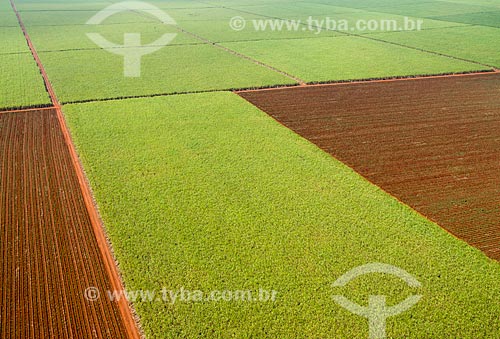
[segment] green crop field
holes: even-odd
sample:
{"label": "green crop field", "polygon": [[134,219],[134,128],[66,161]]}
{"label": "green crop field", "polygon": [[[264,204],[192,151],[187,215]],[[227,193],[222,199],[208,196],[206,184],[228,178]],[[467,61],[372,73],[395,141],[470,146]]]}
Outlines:
{"label": "green crop field", "polygon": [[452,22],[456,22],[481,26],[491,26],[496,28],[500,28],[500,11],[493,12],[485,12],[465,14],[452,15],[440,16],[435,19],[440,20]]}
{"label": "green crop field", "polygon": [[[52,27],[85,25],[88,20],[96,14],[97,10],[90,10],[64,10],[44,11],[30,10],[22,11],[23,22],[29,27]],[[135,13],[126,12],[114,15],[107,19],[99,28],[111,25],[119,25],[126,26],[137,23],[156,23],[157,21],[153,17],[147,16],[140,16]]]}
{"label": "green crop field", "polygon": [[500,45],[492,42],[500,40],[500,29],[488,27],[467,26],[469,27],[457,27],[430,31],[414,32],[388,33],[377,34],[375,37],[386,41],[399,43],[414,47],[467,59],[498,67],[500,67]]}
{"label": "green crop field", "polygon": [[211,41],[221,43],[226,42],[245,41],[277,40],[282,39],[285,41],[289,41],[293,39],[312,39],[320,37],[331,37],[341,35],[341,32],[331,31],[321,31],[318,33],[313,29],[304,30],[300,29],[291,31],[277,31],[273,32],[265,31],[255,31],[252,26],[250,26],[241,31],[235,31],[230,28],[227,20],[223,21],[185,21],[179,24],[182,28],[195,34],[202,35],[207,39]]}
{"label": "green crop field", "polygon": [[30,54],[0,55],[0,89],[1,93],[0,100],[0,108],[13,108],[39,106],[49,104],[50,102],[34,60]]}
{"label": "green crop field", "polygon": [[[331,299],[339,293],[364,306],[370,295],[388,295],[387,304],[393,305],[416,293],[423,296],[420,302],[408,311],[387,320],[387,339],[500,339],[500,265],[374,185],[349,168],[235,94],[232,90],[344,81],[490,71],[500,67],[500,0],[160,0],[146,1],[172,17],[176,24],[164,25],[149,11],[125,11],[111,16],[98,25],[86,25],[89,19],[116,1],[50,0],[14,0],[60,103],[89,182],[127,290],[248,291],[277,291],[275,300],[260,301],[208,300],[184,302],[131,300],[146,338],[305,338],[368,339],[368,319],[350,313]],[[43,80],[9,1],[0,0],[0,115],[2,110],[51,105]],[[423,286],[411,287],[393,276],[376,274],[359,277],[344,288],[331,284],[348,270],[374,261],[394,265],[411,273]],[[140,77],[124,76],[124,35],[140,33],[140,45],[127,48],[142,52],[164,34],[177,34],[173,41],[140,59]],[[359,28],[353,23],[386,20],[422,22],[422,30]],[[307,18],[349,21],[348,30],[322,26],[308,27]],[[97,33],[115,45],[109,52],[90,40],[87,33]],[[254,21],[281,20],[282,28],[257,30]],[[234,18],[244,19],[244,27],[234,27]]]}
{"label": "green crop field", "polygon": [[[335,38],[328,38],[286,41],[270,41],[225,43],[224,45],[239,52],[274,66],[309,82],[335,80],[343,80],[362,79],[424,74],[433,74],[480,70],[489,68],[468,62],[456,60],[411,49],[356,37],[339,37]],[[356,53],[360,54],[355,58],[349,58]],[[296,58],[289,58],[292,53]]]}
{"label": "green crop field", "polygon": [[[88,175],[128,287],[135,290],[185,289],[207,291],[229,289],[266,289],[280,291],[276,303],[136,303],[147,336],[161,338],[228,337],[249,338],[365,338],[366,320],[339,309],[330,298],[336,291],[330,285],[336,278],[351,268],[367,262],[383,262],[395,265],[414,273],[425,287],[418,292],[425,296],[416,308],[389,325],[392,337],[438,338],[483,338],[500,336],[498,316],[500,304],[486,304],[500,297],[499,266],[376,188],[351,170],[282,126],[232,93],[217,93],[65,106],[65,111]],[[396,279],[387,281],[360,278],[344,292],[355,301],[363,303],[367,295],[382,291],[394,297],[388,303],[395,304],[415,292]]]}
{"label": "green crop field", "polygon": [[26,107],[46,105],[50,103],[49,99],[44,87],[39,71],[33,58],[30,53],[24,36],[18,25],[16,17],[11,8],[3,4],[0,8],[0,109]]}
{"label": "green crop field", "polygon": [[[41,26],[29,28],[30,35],[39,52],[75,51],[84,50],[95,50],[98,54],[103,50],[87,37],[86,33],[99,33],[111,42],[117,45],[123,45],[123,35],[130,32],[141,31],[141,44],[152,44],[160,37],[164,34],[178,34],[171,42],[168,46],[200,44],[200,41],[188,35],[180,33],[172,27],[166,26],[159,23],[130,23],[121,25],[112,24],[99,26],[83,25],[76,25],[72,26],[69,32],[60,28],[63,26]],[[45,36],[50,36],[55,39],[47,40]]]}
{"label": "green crop field", "polygon": [[148,55],[143,58],[143,65],[141,69],[141,78],[124,78],[123,73],[123,57],[101,50],[60,52],[41,52],[41,58],[53,84],[63,102],[132,96],[151,95],[168,93],[229,89],[265,86],[294,83],[294,81],[282,75],[209,45],[200,45],[196,46],[169,46],[154,54]]}
{"label": "green crop field", "polygon": [[[256,30],[254,20],[258,20],[259,18],[247,13],[248,8],[244,7],[235,7],[235,9],[244,9],[245,13],[239,13],[247,20],[247,24],[243,30],[239,31],[233,30],[228,24],[228,20],[188,20],[178,21],[179,26],[188,31],[201,35],[210,40],[216,42],[223,42],[273,40],[282,39],[286,41],[289,39],[298,39],[340,36],[347,34],[372,34],[383,31],[383,26],[376,30],[368,32],[362,28],[352,27],[354,29],[344,29],[341,23],[337,23],[335,29],[321,29],[316,22],[310,28],[307,24],[308,16],[303,16],[303,12],[301,7],[297,7],[287,9],[281,18],[292,20],[302,20],[303,24],[298,26],[292,30]],[[402,16],[356,10],[347,13],[345,9],[333,7],[330,15],[321,15],[317,14],[315,20],[321,20],[320,17],[327,17],[333,20],[341,14],[342,20],[353,23],[359,20],[394,20],[398,26],[403,25],[405,18]],[[423,30],[439,28],[465,26],[461,23],[432,20],[425,20],[422,26]],[[262,6],[257,9],[251,8],[252,13],[263,13],[268,10],[277,12],[280,10],[275,6]],[[410,18],[416,22],[419,18]],[[317,10],[313,12],[318,12],[321,10]]]}
{"label": "green crop field", "polygon": [[338,0],[328,1],[330,0],[315,0],[312,2],[327,3],[339,6],[358,8],[386,13],[399,14],[409,16],[416,16],[424,18],[445,14],[449,15],[454,14],[470,13],[483,12],[492,10],[492,7],[486,5],[476,4],[475,1],[469,1],[466,3],[459,3],[452,1],[414,1],[410,0],[402,1],[393,0],[385,1],[378,1],[366,0],[360,1]]}
{"label": "green crop field", "polygon": [[7,8],[6,5],[4,9],[0,9],[0,27],[12,27],[19,28],[18,22],[16,17],[10,8],[11,7]]}
{"label": "green crop field", "polygon": [[20,53],[29,54],[27,47],[26,41],[21,30],[17,27],[0,27],[0,41],[2,45],[2,50],[0,51],[0,55],[13,54],[18,54]]}

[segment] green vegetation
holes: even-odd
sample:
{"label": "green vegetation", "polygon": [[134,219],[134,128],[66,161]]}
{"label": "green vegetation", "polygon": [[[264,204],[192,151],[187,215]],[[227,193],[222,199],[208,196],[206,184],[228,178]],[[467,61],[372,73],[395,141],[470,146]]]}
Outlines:
{"label": "green vegetation", "polygon": [[435,55],[406,48],[355,37],[337,37],[287,41],[269,41],[224,43],[225,46],[294,75],[309,82],[335,80],[345,80],[375,78],[410,75],[446,73],[487,69],[487,67]]}
{"label": "green vegetation", "polygon": [[[238,15],[242,15],[239,11],[225,8],[210,7],[212,8],[189,8],[169,9],[167,10],[168,14],[174,18],[178,23],[186,21],[214,21],[225,20],[227,24],[231,18]],[[248,14],[250,18],[257,18],[261,16],[254,14]]]}
{"label": "green vegetation", "polygon": [[0,44],[2,47],[0,51],[0,55],[6,54],[21,53],[30,53],[25,39],[21,29],[17,26],[18,27],[0,27]]}
{"label": "green vegetation", "polygon": [[[474,2],[475,5],[480,5],[492,7],[496,7],[496,8],[500,9],[500,2],[499,4],[498,0],[475,0],[472,2]],[[470,0],[453,0],[454,3],[461,3],[470,4],[472,1]]]}
{"label": "green vegetation", "polygon": [[[336,160],[279,124],[258,109],[231,93],[209,93],[64,106],[64,111],[92,186],[128,289],[205,290],[278,290],[277,302],[208,302],[136,302],[135,305],[148,338],[367,338],[367,320],[348,312],[331,301],[332,294],[341,294],[364,306],[369,294],[388,294],[388,304],[395,305],[411,294],[423,294],[422,300],[407,312],[388,320],[388,334],[394,338],[495,338],[500,336],[500,304],[499,265],[468,245],[458,240],[368,182]],[[369,262],[382,262],[398,266],[413,274],[422,284],[422,289],[409,288],[397,279],[381,275],[362,276],[344,288],[334,288],[330,285],[349,269]]]}
{"label": "green vegetation", "polygon": [[250,6],[238,6],[238,4],[228,4],[229,7],[240,12],[245,18],[249,15],[244,12],[246,12],[258,14],[265,17],[269,17],[289,19],[294,19],[302,17],[305,15],[310,16],[324,17],[331,16],[331,17],[339,15],[350,14],[363,11],[356,9],[344,7],[339,7],[328,4],[304,2],[272,3],[269,2],[265,4]]}
{"label": "green vegetation", "polygon": [[11,6],[9,1],[7,0],[1,0],[0,3],[0,12],[10,12],[11,10]]}
{"label": "green vegetation", "polygon": [[27,45],[26,41],[11,7],[7,6],[4,1],[0,8],[0,109],[4,109],[35,106],[50,104],[50,101],[45,89],[41,75]]}
{"label": "green vegetation", "polygon": [[[157,23],[130,23],[121,25],[78,25],[66,27],[58,26],[45,26],[29,27],[28,30],[31,38],[36,47],[38,52],[55,51],[78,50],[92,50],[101,51],[102,49],[89,39],[86,33],[98,33],[111,42],[120,46],[124,44],[124,34],[132,32],[140,32],[142,45],[153,43],[164,34],[169,33],[176,33],[177,35],[168,46],[187,44],[201,44],[202,42],[185,34],[180,33],[175,27],[164,25]],[[52,39],[46,39],[48,35]]]}
{"label": "green vegetation", "polygon": [[286,39],[312,39],[320,37],[328,37],[339,36],[340,33],[332,31],[324,30],[318,33],[316,30],[309,30],[305,25],[300,25],[297,30],[277,30],[273,31],[269,30],[255,30],[250,18],[245,28],[240,31],[235,31],[229,26],[228,21],[212,21],[208,22],[202,21],[186,21],[179,24],[183,29],[201,36],[213,42],[251,41]]}
{"label": "green vegetation", "polygon": [[[26,11],[21,13],[23,21],[27,27],[38,26],[47,26],[52,27],[85,25],[87,21],[95,15],[99,11],[95,10],[76,10],[72,11],[68,10],[56,10],[52,11]],[[147,15],[139,15],[135,13],[123,12],[112,16],[105,20],[101,26],[108,25],[124,24],[147,23],[152,23],[157,22],[157,20]],[[70,33],[67,29],[66,33]]]}
{"label": "green vegetation", "polygon": [[[68,2],[59,0],[49,2],[45,5],[26,1],[19,4],[30,34],[61,100],[67,102],[126,97],[269,86],[294,83],[294,81],[274,71],[217,48],[188,34],[180,33],[176,27],[153,22],[154,18],[143,13],[122,13],[112,16],[99,26],[89,26],[84,23],[98,11],[109,4],[99,2],[83,4],[72,0],[75,10],[68,11]],[[264,0],[252,2],[242,1],[214,1],[206,3],[179,1],[171,2],[159,1],[153,2],[173,17],[181,28],[212,41],[219,42],[238,52],[309,82],[314,82],[470,71],[486,69],[487,67],[379,42],[344,36],[338,32],[323,30],[319,35],[304,26],[291,30],[269,30],[256,32],[250,20],[268,17],[306,19],[308,15],[347,20],[352,24],[360,19],[365,20],[397,19],[401,24],[404,16],[383,13],[382,9],[388,7],[395,9],[409,7],[408,11],[399,13],[407,15],[420,6],[427,8],[427,3],[413,4],[388,0],[376,3],[360,1],[354,3],[342,0],[330,2],[291,3],[286,1],[272,2]],[[123,44],[123,33],[140,32],[143,44],[151,43],[165,33],[179,33],[166,48],[142,58],[142,73],[139,79],[123,78],[123,57],[102,50],[87,37],[85,33],[99,33],[107,39],[119,45]],[[422,27],[432,34],[438,28],[461,25],[461,23],[427,19]],[[233,31],[229,25],[230,18],[240,15],[249,21],[243,31]],[[465,4],[457,4],[453,13],[469,12],[478,7]],[[435,8],[434,13],[450,15],[445,11],[450,5],[444,3]],[[350,30],[349,33],[370,34],[377,33]],[[368,12],[360,8],[375,8],[375,12]],[[391,37],[397,38],[398,33],[390,33]],[[470,53],[482,53],[482,48]]]}
{"label": "green vegetation", "polygon": [[[285,7],[278,5],[243,7],[233,7],[235,12],[226,12],[227,19],[206,19],[210,16],[200,15],[197,21],[198,13],[205,13],[201,8],[187,12],[192,14],[192,19],[179,18],[175,15],[178,23],[182,28],[216,42],[255,40],[266,40],[328,37],[341,35],[345,33],[352,34],[370,34],[387,30],[387,28],[381,27],[377,30],[366,31],[366,26],[357,28],[356,24],[358,20],[362,20],[366,23],[375,20],[381,22],[392,20],[397,23],[396,29],[403,29],[405,22],[405,17],[399,15],[365,11],[317,4],[289,4]],[[300,20],[300,24],[292,23],[283,25],[281,29],[272,29],[270,24],[264,31],[255,20],[269,20],[269,17],[290,20]],[[455,26],[462,26],[463,24],[438,20],[427,19],[423,21],[422,30]],[[241,16],[246,20],[246,25],[241,31],[233,30],[229,24],[230,17]],[[308,24],[309,18],[315,20],[310,27]],[[420,18],[407,18],[416,23]],[[347,22],[350,27],[343,27],[341,22]],[[336,23],[327,24],[326,19]],[[218,9],[218,11],[229,11],[226,9]]]}
{"label": "green vegetation", "polygon": [[115,55],[103,50],[75,51],[40,53],[41,58],[49,75],[51,81],[62,102],[129,96],[136,96],[191,91],[200,91],[263,86],[294,83],[294,81],[280,74],[247,60],[243,59],[210,45],[197,45],[193,46],[168,46],[152,54],[142,57],[141,76],[137,78],[126,78],[123,74],[123,56]]}
{"label": "green vegetation", "polygon": [[[92,16],[90,11],[77,11],[63,20],[64,12],[53,12],[40,16],[33,14],[28,15],[28,30],[45,66],[60,100],[64,102],[133,96],[142,96],[191,91],[222,90],[237,88],[268,86],[279,84],[294,84],[293,80],[266,68],[205,43],[187,34],[180,33],[175,27],[152,22],[133,22],[149,17],[131,13],[118,15],[111,21],[105,20],[104,25],[92,26],[83,24]],[[119,45],[123,45],[123,34],[132,32],[140,32],[142,45],[151,43],[166,33],[177,33],[176,38],[164,48],[142,58],[141,78],[124,78],[123,73],[123,57],[100,49],[87,37],[85,33],[99,33],[108,40]],[[54,26],[47,23],[59,22]],[[66,26],[70,24],[75,19],[74,25]],[[185,13],[193,13],[186,9]]]}
{"label": "green vegetation", "polygon": [[500,10],[495,12],[488,12],[474,13],[453,15],[449,15],[445,16],[435,17],[435,19],[447,21],[452,22],[457,22],[461,23],[472,24],[482,26],[490,26],[500,28]]}
{"label": "green vegetation", "polygon": [[0,109],[36,106],[50,104],[49,98],[44,86],[43,81],[35,62],[31,54],[23,53],[24,54],[0,55]]}
{"label": "green vegetation", "polygon": [[78,11],[85,10],[98,11],[110,5],[110,2],[102,1],[88,2],[81,0],[47,0],[43,1],[23,0],[15,0],[16,5],[18,9],[24,14],[30,11],[64,10]]}
{"label": "green vegetation", "polygon": [[[350,0],[310,0],[311,2],[318,3],[322,3],[330,5],[340,6],[354,8],[369,8],[378,6],[379,7],[396,7],[407,4],[413,4],[418,3],[418,1],[412,0],[380,0],[376,1],[370,0],[358,0],[354,1]],[[419,0],[422,2],[428,2],[423,0]]]}
{"label": "green vegetation", "polygon": [[459,4],[451,2],[437,1],[432,2],[426,2],[410,4],[407,4],[399,6],[372,7],[371,9],[387,13],[415,16],[425,18],[446,14],[450,15],[455,14],[473,13],[497,10],[496,8],[474,5],[476,4]]}
{"label": "green vegetation", "polygon": [[11,7],[9,12],[6,8],[5,10],[0,10],[0,27],[4,28],[5,27],[19,27],[18,22],[16,17],[12,11]]}
{"label": "green vegetation", "polygon": [[350,7],[355,8],[361,8],[365,10],[410,16],[425,18],[440,15],[445,15],[469,13],[483,12],[499,10],[493,6],[476,4],[475,1],[468,1],[468,3],[458,3],[451,1],[428,1],[422,0],[418,1],[408,0],[403,1],[395,0],[382,1],[364,0],[316,0],[313,2],[326,3],[333,5]]}
{"label": "green vegetation", "polygon": [[417,32],[386,33],[376,35],[377,38],[387,41],[405,44],[406,45],[446,54],[498,67],[500,67],[500,45],[493,42],[500,41],[500,29],[488,27],[474,26],[468,27],[460,27]]}

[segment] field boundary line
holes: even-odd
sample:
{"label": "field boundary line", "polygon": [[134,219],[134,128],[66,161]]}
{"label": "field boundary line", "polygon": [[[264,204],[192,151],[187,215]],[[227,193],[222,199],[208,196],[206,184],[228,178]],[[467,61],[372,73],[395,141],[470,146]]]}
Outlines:
{"label": "field boundary line", "polygon": [[358,84],[383,83],[403,81],[421,80],[443,78],[462,77],[483,75],[487,75],[500,74],[500,70],[494,69],[490,71],[474,72],[453,73],[434,75],[422,75],[399,77],[393,77],[374,79],[359,80],[347,81],[338,81],[324,82],[310,83],[303,86],[278,86],[270,88],[253,89],[249,89],[235,90],[234,93],[239,93],[263,91],[267,91],[283,89],[301,88],[305,88],[325,86],[336,86]]}
{"label": "field boundary line", "polygon": [[102,102],[139,99],[174,96],[179,95],[191,95],[209,93],[231,92],[236,93],[270,90],[275,90],[287,88],[305,88],[315,86],[347,85],[350,84],[360,84],[378,82],[387,82],[407,80],[415,80],[433,78],[441,78],[459,76],[482,75],[500,73],[500,70],[487,70],[480,72],[472,72],[452,73],[428,75],[400,76],[381,78],[350,80],[329,81],[321,82],[315,82],[307,83],[302,85],[298,84],[280,85],[281,84],[258,87],[215,89],[192,91],[188,91],[165,93],[157,93],[131,96],[111,97],[107,98],[89,99],[78,100],[62,102],[62,106],[67,105],[82,104]]}
{"label": "field boundary line", "polygon": [[195,38],[205,43],[213,46],[236,56],[243,59],[253,62],[253,63],[264,67],[270,70],[278,73],[282,75],[291,79],[296,82],[300,85],[305,85],[306,83],[305,81],[293,75],[279,69],[275,67],[253,58],[238,52],[222,45],[220,43],[211,41],[199,35],[188,31],[179,26],[176,26],[178,30]]}
{"label": "field boundary line", "polygon": [[60,103],[64,106],[65,105],[81,104],[124,100],[142,99],[173,96],[180,95],[189,95],[209,93],[230,92],[236,92],[248,90],[276,89],[286,87],[302,87],[309,86],[306,84],[302,85],[298,84],[290,84],[288,85],[272,85],[259,87],[237,88],[214,89],[193,91],[188,91],[165,93],[157,93],[140,95],[130,96],[111,97],[107,98],[89,99],[77,100],[71,101],[67,101]]}
{"label": "field boundary line", "polygon": [[[200,41],[208,45],[211,45],[215,47],[238,57],[252,62],[258,65],[280,74],[291,79],[296,82],[300,85],[304,85],[306,82],[299,78],[277,68],[238,52],[224,46],[217,42],[214,42],[199,35],[186,30],[179,25],[175,25],[175,27],[178,31],[191,36]],[[134,12],[142,16],[145,14],[134,9],[133,13]],[[214,7],[209,8],[221,8],[213,4]]]}
{"label": "field boundary line", "polygon": [[[103,49],[99,47],[89,47],[87,48],[74,48],[60,49],[40,50],[37,52],[42,54],[49,53],[53,53],[76,52],[99,51]],[[173,48],[183,46],[202,46],[207,44],[203,42],[191,42],[193,43],[171,44],[166,46],[160,45],[149,45],[150,47],[154,47]],[[0,53],[0,56],[5,55],[9,56],[11,55],[15,55],[32,54],[29,52],[8,52],[6,53]],[[128,48],[123,46],[119,46],[115,47],[111,47],[110,50],[118,50]]]}
{"label": "field boundary line", "polygon": [[55,109],[55,107],[51,105],[52,106],[45,106],[37,108],[38,107],[32,107],[24,109],[20,108],[16,109],[12,109],[0,110],[0,114],[7,113],[19,113],[35,111],[39,111]]}
{"label": "field boundary line", "polygon": [[[124,290],[121,277],[104,230],[104,226],[101,219],[88,181],[74,145],[59,102],[44,67],[32,42],[25,26],[13,0],[9,0],[12,7],[15,13],[28,45],[37,64],[44,81],[47,92],[48,92],[57,115],[63,136],[66,142],[70,155],[78,180],[86,207],[89,215],[104,264],[110,280],[111,285],[114,290]],[[134,317],[132,306],[127,302],[126,298],[120,298],[117,302],[128,336],[132,339],[137,339],[141,338],[138,325]]]}

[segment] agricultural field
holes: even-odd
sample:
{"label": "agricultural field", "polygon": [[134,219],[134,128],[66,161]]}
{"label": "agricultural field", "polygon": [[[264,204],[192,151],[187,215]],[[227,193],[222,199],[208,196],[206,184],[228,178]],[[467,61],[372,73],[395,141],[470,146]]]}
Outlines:
{"label": "agricultural field", "polygon": [[[112,20],[101,26],[84,25],[96,12],[85,10],[74,14],[74,26],[68,25],[68,19],[59,20],[66,12],[53,11],[38,17],[30,11],[26,23],[31,37],[40,54],[41,59],[62,103],[68,102],[151,95],[196,91],[228,90],[238,88],[263,87],[276,85],[293,84],[294,80],[249,61],[217,48],[178,30],[170,25],[164,25],[157,22],[148,22],[149,18],[136,14],[134,23],[130,13],[119,14]],[[144,57],[144,64],[150,66],[141,68],[141,78],[131,79],[123,77],[123,56],[111,54],[98,46],[86,36],[86,33],[99,33],[115,44],[123,44],[123,35],[130,31],[141,32],[141,44],[151,44],[163,34],[177,34],[172,43],[155,53]],[[62,27],[48,24],[54,22],[62,21]],[[46,36],[54,36],[48,41]]]}
{"label": "agricultural field", "polygon": [[50,103],[48,96],[45,91],[42,80],[35,62],[29,50],[22,32],[19,28],[15,14],[0,7],[0,88],[1,92],[0,99],[0,109],[5,109],[18,107],[37,106],[42,106]]}
{"label": "agricultural field", "polygon": [[437,338],[500,339],[500,231],[498,143],[500,136],[500,46],[500,0],[156,0],[141,2],[62,0],[0,0],[0,227],[2,260],[0,302],[0,337],[5,338],[297,338],[422,339]]}
{"label": "agricultural field", "polygon": [[106,299],[97,300],[92,303],[84,299],[82,292],[90,285],[109,290],[112,286],[103,263],[99,261],[99,248],[81,194],[67,196],[65,192],[78,192],[78,182],[62,132],[58,129],[59,123],[54,109],[40,109],[23,113],[13,112],[0,114],[1,181],[0,202],[2,209],[0,219],[2,230],[2,270],[0,276],[2,291],[2,312],[0,332],[2,338],[46,338],[97,337],[122,338],[126,336],[125,326],[117,310],[117,304]]}
{"label": "agricultural field", "polygon": [[30,54],[24,53],[12,54],[0,54],[0,71],[2,75],[0,78],[0,88],[2,92],[0,99],[0,107],[4,109],[24,107],[39,107],[49,105],[50,101],[46,93],[35,62]]}
{"label": "agricultural field", "polygon": [[[496,44],[492,44],[491,41],[498,41],[500,38],[500,29],[489,27],[465,26],[467,27],[459,27],[447,28],[413,34],[412,32],[394,33],[385,33],[374,35],[376,38],[393,43],[404,44],[421,49],[427,49],[434,52],[452,55],[456,57],[475,61],[495,67],[500,67],[500,47]],[[439,44],[435,43],[436,39],[442,39]],[[470,37],[470,39],[464,39],[464,37]]]}
{"label": "agricultural field", "polygon": [[[289,73],[294,74],[309,83],[337,80],[351,80],[381,78],[392,76],[401,76],[420,75],[485,70],[487,67],[464,61],[456,60],[450,60],[444,57],[394,45],[385,45],[377,41],[369,40],[364,40],[358,37],[344,37],[330,39],[311,39],[304,41],[269,41],[229,43],[225,46],[269,64],[277,65],[281,69]],[[293,53],[299,57],[293,60],[288,56]],[[358,52],[363,53],[356,58],[349,57]],[[334,63],[328,63],[332,59],[337,61]]]}

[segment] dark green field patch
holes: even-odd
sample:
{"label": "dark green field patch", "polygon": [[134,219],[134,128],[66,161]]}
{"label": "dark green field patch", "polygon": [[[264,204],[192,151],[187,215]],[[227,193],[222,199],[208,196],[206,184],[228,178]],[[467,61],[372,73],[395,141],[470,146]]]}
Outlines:
{"label": "dark green field patch", "polygon": [[425,2],[409,4],[397,5],[382,6],[378,4],[373,6],[368,6],[364,8],[373,11],[410,16],[426,18],[443,15],[450,15],[485,12],[498,10],[498,8],[485,6],[481,6],[470,4],[460,4],[449,2],[436,1],[434,2]]}
{"label": "dark green field patch", "polygon": [[500,44],[494,42],[500,41],[500,29],[491,27],[471,26],[466,26],[425,31],[382,33],[383,34],[374,34],[373,36],[382,40],[431,51],[478,62],[493,66],[500,67]]}
{"label": "dark green field patch", "polygon": [[488,12],[474,13],[464,14],[452,15],[433,17],[433,19],[461,23],[471,24],[483,26],[500,27],[500,11],[496,11],[492,12]]}

